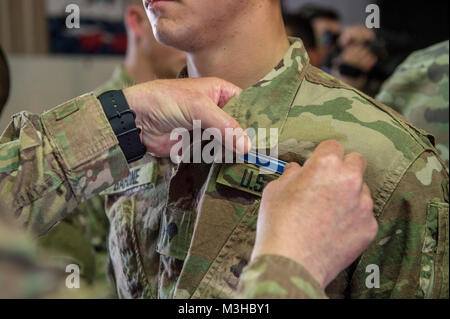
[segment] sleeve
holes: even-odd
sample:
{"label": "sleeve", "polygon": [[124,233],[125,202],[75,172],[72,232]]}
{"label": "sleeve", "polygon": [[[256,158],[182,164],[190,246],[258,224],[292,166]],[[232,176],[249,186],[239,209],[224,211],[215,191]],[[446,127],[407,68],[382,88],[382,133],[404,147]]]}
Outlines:
{"label": "sleeve", "polygon": [[395,190],[378,219],[379,225],[379,232],[374,242],[362,256],[353,275],[350,288],[352,298],[448,298],[449,234],[448,174],[446,168],[433,152],[425,152],[411,165]]}
{"label": "sleeve", "polygon": [[327,298],[324,291],[317,282],[304,267],[292,260],[282,256],[270,255],[263,255],[254,259],[244,270],[241,277],[238,289],[238,298],[251,299],[323,299]]}
{"label": "sleeve", "polygon": [[77,206],[128,175],[128,167],[125,157],[120,148],[116,137],[104,113],[100,103],[93,94],[87,94],[67,102],[39,116],[24,112],[14,116],[12,120],[0,138],[0,202],[5,206],[31,231],[40,235],[48,231],[51,227],[64,218]]}

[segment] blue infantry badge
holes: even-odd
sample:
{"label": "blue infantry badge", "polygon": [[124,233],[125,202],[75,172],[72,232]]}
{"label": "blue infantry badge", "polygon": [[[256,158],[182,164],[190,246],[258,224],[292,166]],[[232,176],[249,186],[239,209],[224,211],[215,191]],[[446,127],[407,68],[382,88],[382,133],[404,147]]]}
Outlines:
{"label": "blue infantry badge", "polygon": [[284,172],[287,163],[276,158],[265,155],[254,151],[250,151],[247,155],[241,155],[239,158],[250,164],[254,164],[262,169],[281,174]]}

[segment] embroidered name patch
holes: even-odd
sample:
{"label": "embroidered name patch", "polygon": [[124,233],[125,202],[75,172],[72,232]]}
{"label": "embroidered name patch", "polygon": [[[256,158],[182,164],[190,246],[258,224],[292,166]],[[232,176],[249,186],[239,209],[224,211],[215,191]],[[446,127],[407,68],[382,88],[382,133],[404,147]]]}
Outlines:
{"label": "embroidered name patch", "polygon": [[148,184],[154,184],[156,176],[154,163],[148,163],[141,166],[133,167],[135,168],[130,169],[130,173],[127,177],[120,181],[115,184],[101,193],[101,195],[111,195],[125,192],[131,189]]}

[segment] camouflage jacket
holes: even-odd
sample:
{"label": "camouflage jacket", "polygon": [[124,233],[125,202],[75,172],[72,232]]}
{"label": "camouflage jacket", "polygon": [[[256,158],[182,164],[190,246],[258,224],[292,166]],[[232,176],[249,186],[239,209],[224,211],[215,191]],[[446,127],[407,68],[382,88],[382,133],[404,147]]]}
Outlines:
{"label": "camouflage jacket", "polygon": [[[255,176],[241,186],[242,178],[255,168],[249,164],[183,164],[176,166],[166,159],[158,159],[147,155],[143,160],[128,167],[100,105],[93,95],[85,95],[40,116],[24,113],[18,114],[0,139],[0,196],[30,230],[40,233],[45,232],[81,202],[103,191],[106,196],[106,208],[110,224],[109,247],[119,296],[131,298],[233,298],[239,290],[244,297],[325,297],[324,292],[301,266],[281,257],[264,256],[248,264],[254,243],[258,210],[262,187],[255,187],[255,180],[264,186],[264,179]],[[391,110],[310,65],[302,42],[293,40],[292,45],[280,63],[263,79],[228,103],[224,109],[246,127],[279,128],[280,159],[302,163],[311,155],[315,147],[324,140],[335,139],[341,142],[348,152],[361,152],[368,160],[367,181],[372,191],[380,231],[375,241],[357,262],[339,275],[326,291],[330,298],[423,298],[448,296],[448,174],[428,137]],[[379,269],[379,288],[373,288],[367,280],[374,265]]]}
{"label": "camouflage jacket", "polygon": [[383,86],[381,91],[376,99],[383,103],[390,106],[394,109],[402,114],[416,126],[429,132],[435,136],[437,145],[436,146],[448,167],[449,161],[449,41],[445,41],[423,50],[415,52],[401,65],[398,68],[394,74]]}

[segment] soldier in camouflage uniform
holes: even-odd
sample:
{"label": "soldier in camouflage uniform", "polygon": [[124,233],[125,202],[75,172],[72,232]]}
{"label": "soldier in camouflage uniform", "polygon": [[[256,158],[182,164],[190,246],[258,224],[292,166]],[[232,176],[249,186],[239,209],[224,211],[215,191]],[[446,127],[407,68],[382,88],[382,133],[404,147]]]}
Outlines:
{"label": "soldier in camouflage uniform", "polygon": [[[110,224],[109,248],[119,296],[129,298],[218,298],[235,296],[242,271],[248,263],[253,248],[262,190],[253,179],[243,184],[244,173],[255,169],[251,164],[183,164],[176,166],[169,161],[148,155],[140,162],[128,167],[107,124],[99,104],[93,95],[86,95],[65,104],[41,116],[24,113],[17,115],[2,137],[0,181],[2,197],[29,228],[39,233],[45,232],[81,202],[102,191],[107,197],[106,206]],[[340,141],[348,152],[358,151],[367,158],[368,166],[366,177],[374,198],[374,211],[380,225],[380,231],[374,243],[354,265],[341,273],[327,288],[326,295],[333,298],[431,298],[448,297],[448,174],[429,137],[393,111],[310,65],[307,54],[300,40],[291,38],[283,58],[266,76],[227,104],[224,110],[245,127],[279,128],[280,159],[303,164],[321,141],[332,139]],[[303,296],[325,297],[324,289],[301,266],[276,256],[266,256],[251,263],[245,273],[252,273],[251,277],[286,283],[288,278],[300,276]],[[298,296],[298,289],[277,289],[279,285],[269,285],[270,290],[255,289],[250,296]],[[366,286],[366,270],[368,265],[377,265],[380,271],[380,288],[373,289]],[[253,25],[241,30],[255,34],[265,29],[250,19]],[[281,16],[271,19],[266,15],[263,23],[281,21]],[[257,7],[249,7],[242,14],[251,14]],[[258,10],[269,4],[261,2]],[[87,127],[86,131],[80,132],[79,127]],[[280,10],[271,10],[272,14],[278,14]],[[243,31],[239,36],[248,37]],[[170,2],[168,6],[181,4]]]}
{"label": "soldier in camouflage uniform", "polygon": [[401,65],[398,68],[392,77],[385,83],[376,99],[381,102],[392,107],[393,109],[402,114],[416,126],[431,133],[436,139],[436,147],[439,151],[442,158],[449,164],[449,41],[446,41],[414,53]]}
{"label": "soldier in camouflage uniform", "polygon": [[[80,266],[82,276],[89,284],[92,290],[91,297],[111,297],[115,295],[113,285],[107,281],[106,275],[108,256],[107,246],[109,227],[109,223],[105,212],[103,196],[98,195],[83,203],[72,212],[72,216],[64,220],[38,240],[40,245],[54,252],[54,257],[59,257],[69,263],[74,263]],[[109,80],[93,92],[98,95],[111,90],[118,90],[129,87],[137,83],[150,81],[159,78],[175,78],[185,63],[185,53],[158,43],[154,37],[151,27],[140,0],[128,0],[124,17],[128,36],[127,51],[124,64],[117,67]]]}

